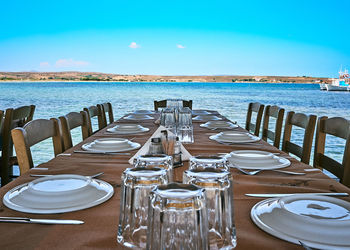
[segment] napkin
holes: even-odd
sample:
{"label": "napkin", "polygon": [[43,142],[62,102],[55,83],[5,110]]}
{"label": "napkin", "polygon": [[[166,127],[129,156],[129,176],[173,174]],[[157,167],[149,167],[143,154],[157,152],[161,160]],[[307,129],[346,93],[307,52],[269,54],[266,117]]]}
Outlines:
{"label": "napkin", "polygon": [[[149,147],[151,143],[151,139],[155,137],[160,137],[162,129],[163,130],[167,130],[168,132],[168,134],[174,134],[168,130],[163,126],[159,126],[159,127],[153,134],[146,142],[143,146],[133,157],[129,159],[129,162],[132,166],[133,164],[133,159],[140,155],[144,155],[148,153]],[[185,148],[181,143],[182,161],[187,161],[190,159],[191,155]]]}

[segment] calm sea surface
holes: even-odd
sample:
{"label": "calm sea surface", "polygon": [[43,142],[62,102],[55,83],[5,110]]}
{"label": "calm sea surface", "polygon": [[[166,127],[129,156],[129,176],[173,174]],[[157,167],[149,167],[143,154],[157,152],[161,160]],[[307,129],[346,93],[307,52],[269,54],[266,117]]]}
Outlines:
{"label": "calm sea surface", "polygon": [[[112,102],[115,119],[119,119],[123,114],[139,109],[153,109],[153,100],[172,98],[193,99],[193,109],[204,109],[217,110],[223,115],[243,126],[244,126],[248,102],[260,102],[266,105],[277,105],[289,111],[301,112],[321,116],[325,115],[330,117],[339,116],[350,119],[350,92],[328,92],[320,91],[318,85],[304,84],[262,84],[256,83],[252,84],[242,83],[152,83],[78,82],[71,83],[65,82],[36,82],[32,83],[22,82],[3,83],[3,81],[0,85],[0,109],[4,110],[9,107],[17,107],[32,104],[36,105],[36,109],[34,119],[43,118],[59,117],[73,111],[80,111],[85,107],[105,102]],[[51,141],[33,147],[32,152],[36,165],[53,157]],[[332,138],[327,139],[327,146],[330,145],[328,153],[341,160],[343,142]],[[74,142],[78,142],[80,138],[79,131],[74,131]],[[292,138],[300,141],[300,133],[296,132]]]}

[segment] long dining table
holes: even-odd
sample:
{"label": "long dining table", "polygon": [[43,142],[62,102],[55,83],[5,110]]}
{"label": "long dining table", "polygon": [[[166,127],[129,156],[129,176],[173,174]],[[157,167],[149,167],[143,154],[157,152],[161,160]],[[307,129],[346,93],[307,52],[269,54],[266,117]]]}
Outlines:
{"label": "long dining table", "polygon": [[[128,138],[143,145],[155,131],[158,127],[153,120],[132,121],[121,118],[65,152],[49,161],[38,166],[48,170],[38,170],[34,168],[0,189],[1,198],[12,188],[36,179],[29,174],[67,174],[92,175],[98,172],[105,172],[99,178],[111,184],[114,189],[114,195],[107,201],[99,205],[78,211],[56,214],[33,214],[20,212],[6,208],[1,199],[0,216],[7,216],[58,219],[69,219],[84,220],[84,225],[53,225],[6,223],[0,223],[0,249],[125,249],[117,243],[117,234],[120,206],[121,184],[121,176],[124,169],[133,167],[127,162],[138,150],[131,151],[131,155],[111,155],[74,153],[75,150],[81,150],[82,145],[100,138],[110,138],[117,137]],[[306,173],[303,176],[292,175],[271,171],[263,171],[253,176],[246,175],[235,169],[231,169],[234,182],[234,214],[237,238],[237,249],[303,249],[300,245],[293,244],[270,235],[257,227],[250,218],[250,211],[253,206],[265,198],[255,198],[246,196],[245,193],[300,193],[343,192],[350,193],[350,189],[325,175],[320,171],[305,171],[313,167],[299,161],[266,142],[262,140],[257,143],[228,145],[222,144],[209,139],[209,136],[219,132],[200,127],[201,122],[194,122],[194,143],[184,145],[191,155],[228,153],[234,150],[240,150],[247,149],[274,152],[286,157],[291,161],[291,166],[287,170]],[[150,129],[147,133],[127,135],[106,134],[106,129],[119,123],[138,123]],[[183,166],[176,168],[174,172],[174,180],[182,182],[182,172],[188,168],[188,162],[184,162]],[[350,197],[340,198],[350,202]],[[225,119],[227,119],[216,112],[211,112]],[[158,118],[160,114],[154,114],[154,118]],[[237,130],[245,131],[242,127]]]}

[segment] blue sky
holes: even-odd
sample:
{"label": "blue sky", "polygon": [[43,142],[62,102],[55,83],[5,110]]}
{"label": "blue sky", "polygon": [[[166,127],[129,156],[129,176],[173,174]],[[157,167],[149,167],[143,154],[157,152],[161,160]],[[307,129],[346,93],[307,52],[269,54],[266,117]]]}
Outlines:
{"label": "blue sky", "polygon": [[27,1],[17,0],[15,1],[2,1],[0,11],[0,71],[90,71],[125,74],[201,75],[301,75],[331,77],[336,76],[340,67],[350,67],[350,22],[349,13],[350,1],[346,0],[316,0],[273,1],[253,0],[247,1],[225,0],[208,1],[204,0],[152,1],[125,0],[75,1],[47,1],[35,0]]}

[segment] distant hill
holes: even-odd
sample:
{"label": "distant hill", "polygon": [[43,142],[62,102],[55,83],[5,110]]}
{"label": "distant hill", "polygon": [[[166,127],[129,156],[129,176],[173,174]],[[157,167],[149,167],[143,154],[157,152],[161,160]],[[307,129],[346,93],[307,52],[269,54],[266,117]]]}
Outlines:
{"label": "distant hill", "polygon": [[90,72],[0,72],[0,81],[104,81],[127,82],[229,82],[233,83],[238,82],[283,83],[318,83],[322,82],[327,83],[331,82],[329,78],[322,78],[303,76],[242,76],[236,75],[188,76],[172,76],[150,75],[129,75],[113,74]]}

